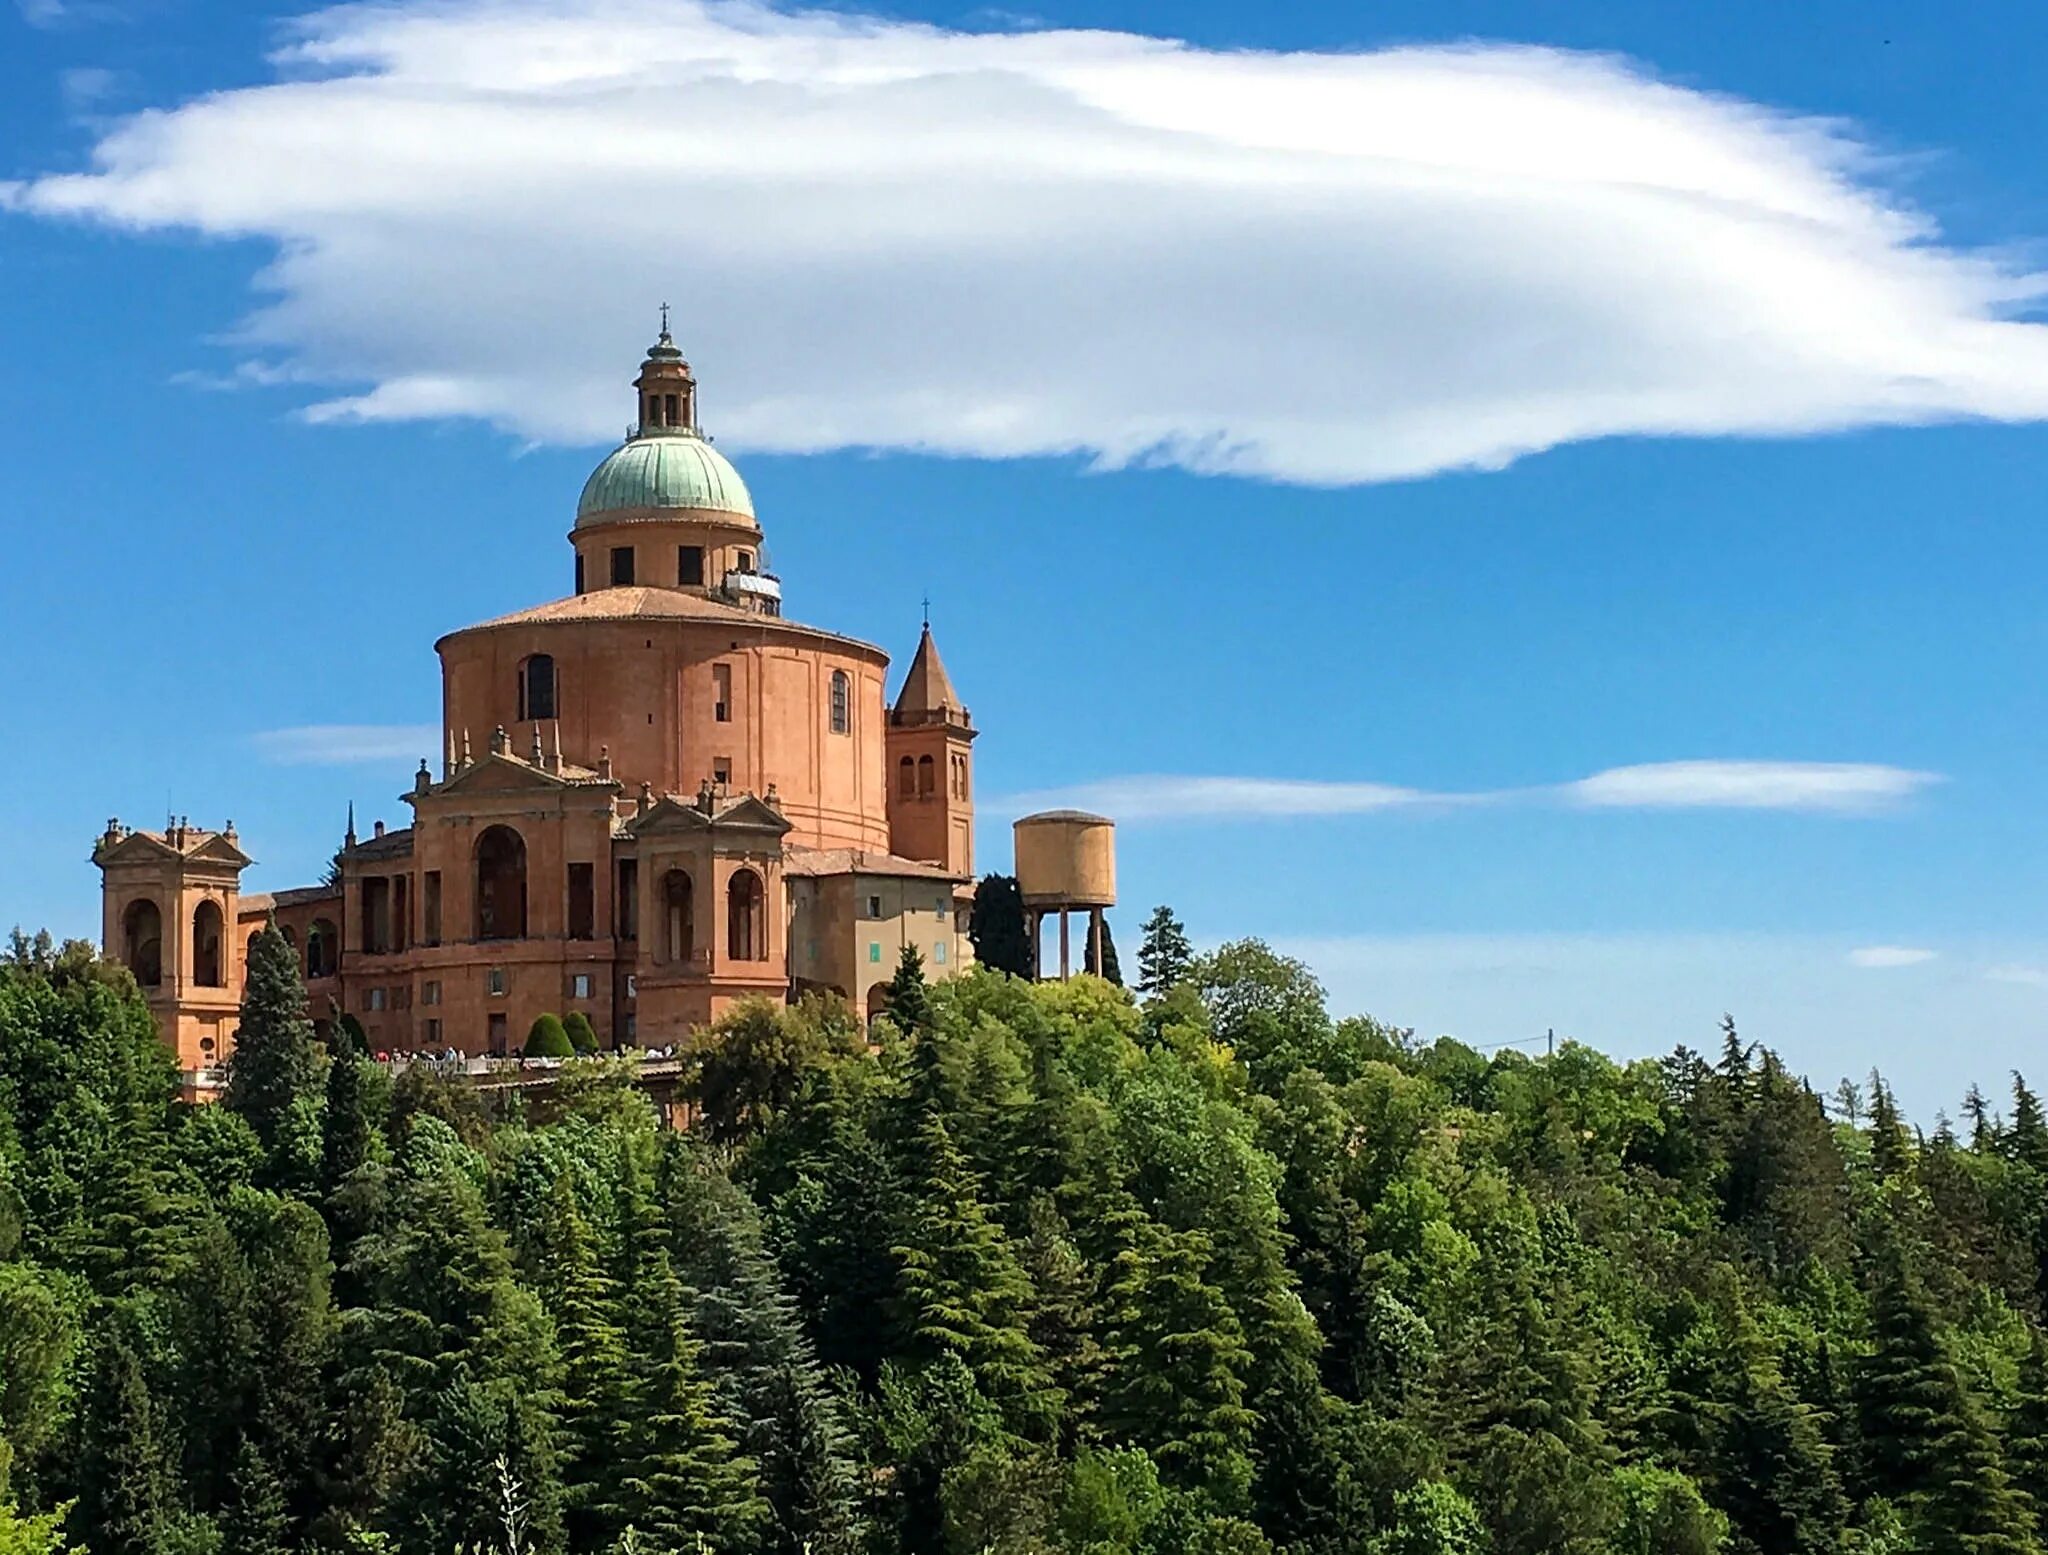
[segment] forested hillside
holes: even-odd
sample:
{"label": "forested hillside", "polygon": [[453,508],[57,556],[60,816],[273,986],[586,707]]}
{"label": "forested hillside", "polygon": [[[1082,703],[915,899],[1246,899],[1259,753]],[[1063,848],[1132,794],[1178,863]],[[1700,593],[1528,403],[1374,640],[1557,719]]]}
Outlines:
{"label": "forested hillside", "polygon": [[494,1116],[458,1086],[315,1048],[282,940],[261,936],[227,1103],[188,1109],[126,972],[18,941],[0,989],[0,1555],[499,1550],[755,1555],[1692,1555],[1701,1551],[2029,1555],[2048,1496],[2048,1348],[2042,1339],[2048,1122],[2026,1086],[1923,1137],[1902,1125],[1880,1081],[1822,1098],[1729,1030],[1696,1052],[1622,1066],[1574,1045],[1547,1059],[1416,1041],[1362,1017],[1333,1021],[1307,971],[1251,942],[1188,961],[1155,937],[1140,998],[1093,978],[1039,987],[988,972],[930,987],[906,964],[876,1049],[840,1007],[744,1008],[706,1046],[695,1129],[667,1134],[617,1063],[572,1062],[553,1101]]}

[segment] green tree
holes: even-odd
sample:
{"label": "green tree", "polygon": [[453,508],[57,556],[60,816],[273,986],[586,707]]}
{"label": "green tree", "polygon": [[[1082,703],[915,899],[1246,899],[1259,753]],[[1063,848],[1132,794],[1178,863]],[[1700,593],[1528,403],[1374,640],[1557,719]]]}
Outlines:
{"label": "green tree", "polygon": [[596,1032],[587,1014],[580,1010],[570,1012],[564,1019],[564,1029],[576,1054],[588,1056],[597,1053],[600,1045]]}
{"label": "green tree", "polygon": [[565,1059],[575,1056],[575,1049],[560,1017],[552,1013],[543,1013],[536,1018],[529,1030],[523,1050],[524,1057],[536,1059]]}
{"label": "green tree", "polygon": [[141,1362],[127,1338],[117,1332],[101,1340],[84,1406],[75,1483],[76,1497],[69,1522],[76,1540],[105,1555],[158,1555],[171,1511],[172,1494],[158,1408],[145,1379]]}
{"label": "green tree", "polygon": [[1095,944],[1092,931],[1084,935],[1083,969],[1088,974],[1100,976],[1115,986],[1123,987],[1123,979],[1110,925],[1105,917],[1101,929],[1102,965],[1096,965]]}
{"label": "green tree", "polygon": [[225,1103],[248,1121],[267,1152],[273,1181],[288,1185],[298,1180],[310,1122],[317,1115],[316,1066],[311,1025],[305,1014],[305,992],[294,951],[272,919],[250,941],[246,976]]}
{"label": "green tree", "polygon": [[1162,904],[1154,909],[1144,924],[1139,958],[1140,976],[1136,991],[1148,998],[1160,997],[1185,978],[1193,965],[1194,953],[1184,927],[1170,907]]}
{"label": "green tree", "polygon": [[979,966],[1029,980],[1037,976],[1022,897],[1014,875],[985,874],[977,886],[969,919],[968,932]]}

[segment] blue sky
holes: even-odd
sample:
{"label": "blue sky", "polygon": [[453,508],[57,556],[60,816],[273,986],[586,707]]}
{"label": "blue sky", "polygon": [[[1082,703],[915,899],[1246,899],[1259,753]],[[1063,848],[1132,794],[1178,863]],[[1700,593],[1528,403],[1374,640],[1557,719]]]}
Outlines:
{"label": "blue sky", "polygon": [[[1310,957],[1342,1008],[1489,1043],[1559,1030],[1627,1055],[1709,1042],[1724,1008],[1822,1083],[1881,1064],[1922,1113],[2015,1066],[2048,1069],[2048,727],[2040,685],[2048,363],[2031,291],[2045,261],[2048,11],[2029,4],[1740,6],[1626,5],[1062,6],[1033,15],[896,6],[859,24],[674,7],[403,3],[295,30],[296,11],[163,0],[20,0],[0,17],[0,427],[16,758],[0,771],[0,921],[97,930],[90,842],[107,817],[235,819],[268,887],[315,875],[349,804],[397,823],[412,757],[288,762],[310,726],[402,731],[437,718],[437,634],[566,591],[574,492],[631,407],[626,383],[664,296],[703,381],[704,418],[753,486],[793,614],[909,653],[926,592],[948,664],[978,717],[984,865],[1007,862],[1005,796],[1088,798],[1121,816],[1122,943],[1163,899],[1207,942],[1254,932]],[[340,754],[408,749],[404,732],[309,742]]]}

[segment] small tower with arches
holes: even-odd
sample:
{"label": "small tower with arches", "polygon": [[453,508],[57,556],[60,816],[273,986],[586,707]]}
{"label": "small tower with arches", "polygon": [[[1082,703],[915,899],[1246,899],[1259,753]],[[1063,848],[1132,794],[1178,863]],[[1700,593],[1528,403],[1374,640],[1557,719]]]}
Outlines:
{"label": "small tower with arches", "polygon": [[195,1073],[225,1062],[232,1051],[247,960],[239,916],[241,874],[252,861],[240,848],[232,821],[219,831],[192,826],[185,817],[173,817],[162,832],[127,829],[115,818],[95,843],[93,858],[103,881],[103,944],[133,973],[182,1069]]}

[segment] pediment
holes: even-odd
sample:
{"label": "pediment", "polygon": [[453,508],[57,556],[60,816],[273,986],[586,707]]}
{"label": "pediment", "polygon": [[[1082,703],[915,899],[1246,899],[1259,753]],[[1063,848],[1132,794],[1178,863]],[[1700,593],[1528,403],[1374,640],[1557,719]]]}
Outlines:
{"label": "pediment", "polygon": [[507,755],[491,752],[475,759],[431,790],[433,794],[512,792],[552,790],[581,785],[532,763]]}
{"label": "pediment", "polygon": [[723,802],[709,815],[696,804],[667,794],[642,814],[626,822],[625,831],[635,837],[683,833],[698,835],[733,830],[765,832],[779,837],[791,829],[791,823],[773,808],[751,794]]}

